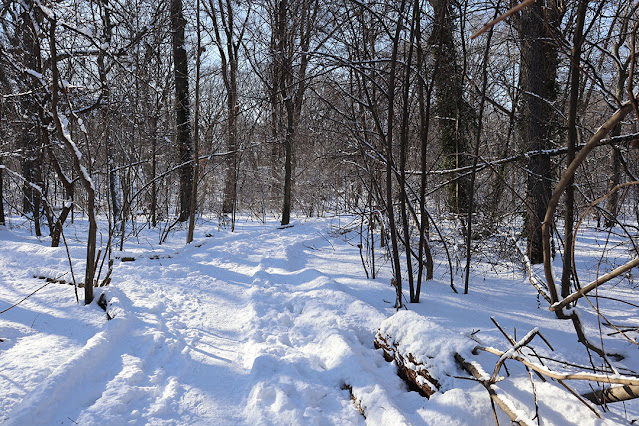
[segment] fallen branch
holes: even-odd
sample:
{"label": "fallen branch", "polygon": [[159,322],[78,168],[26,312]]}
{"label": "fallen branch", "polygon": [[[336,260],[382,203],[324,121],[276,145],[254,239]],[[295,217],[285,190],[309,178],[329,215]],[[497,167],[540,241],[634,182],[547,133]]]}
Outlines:
{"label": "fallen branch", "polygon": [[[616,384],[639,386],[639,378],[619,375],[608,375],[584,372],[576,373],[564,373],[552,371],[544,366],[529,361],[526,357],[513,353],[509,353],[506,358],[518,361],[535,371],[539,372],[547,377],[558,380],[578,380],[593,381],[605,383]],[[501,357],[505,355],[506,353],[495,348],[481,346],[477,346],[474,350],[481,350]]]}
{"label": "fallen branch", "polygon": [[348,390],[349,392],[350,398],[353,403],[360,414],[366,419],[366,415],[364,410],[362,406],[361,400],[355,397],[352,386],[348,385],[349,384],[344,383],[341,388],[344,390]]}
{"label": "fallen branch", "polygon": [[532,265],[526,253],[520,248],[514,235],[515,234],[510,234],[513,241],[513,244],[522,257],[522,262],[528,274],[529,281],[541,296],[550,304],[551,302],[550,296],[547,293],[543,286],[543,282],[533,270]]}
{"label": "fallen branch", "polygon": [[639,266],[639,257],[638,257],[606,274],[600,277],[566,297],[562,300],[551,305],[549,310],[554,311],[560,310],[569,304],[584,296],[592,290],[637,266]]}
{"label": "fallen branch", "polygon": [[[17,306],[30,297],[47,286],[54,281],[47,281],[44,285],[40,287],[19,301],[8,308],[2,311],[0,311],[0,314],[2,314]],[[61,275],[62,276],[65,274]]]}
{"label": "fallen branch", "polygon": [[498,387],[490,380],[485,372],[480,370],[481,367],[476,363],[467,362],[459,353],[455,353],[455,358],[462,368],[472,375],[476,380],[486,388],[492,400],[511,420],[513,422],[531,426],[535,424],[531,419],[524,418],[516,412],[511,402],[507,400],[497,393]]}
{"label": "fallen branch", "polygon": [[633,385],[622,385],[598,390],[584,394],[582,396],[597,405],[603,405],[608,403],[624,401],[639,398],[639,386]]}

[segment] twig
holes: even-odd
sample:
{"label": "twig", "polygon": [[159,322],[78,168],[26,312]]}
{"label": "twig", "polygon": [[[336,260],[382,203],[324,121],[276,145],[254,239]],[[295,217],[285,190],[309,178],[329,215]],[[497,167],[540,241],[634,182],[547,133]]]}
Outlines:
{"label": "twig", "polygon": [[[49,281],[28,295],[26,296],[18,302],[14,304],[8,308],[2,311],[0,311],[0,314],[2,314],[17,306],[30,297],[42,289],[50,284],[55,281]],[[65,273],[55,278],[58,279],[61,277],[67,273]]]}
{"label": "twig", "polygon": [[494,403],[514,422],[518,422],[525,425],[531,425],[534,423],[529,419],[523,418],[512,410],[512,403],[505,401],[501,396],[497,394],[497,387],[487,379],[486,380],[487,374],[484,372],[479,370],[476,363],[468,363],[459,353],[455,353],[455,358],[460,365],[468,372],[472,375],[485,387]]}
{"label": "twig", "polygon": [[[514,339],[509,335],[504,330],[495,319],[494,317],[490,317],[491,320],[502,334],[509,342],[511,345],[515,345],[516,343]],[[544,382],[547,380],[540,374],[542,373],[537,372],[535,372],[540,379]],[[536,354],[533,349],[533,352],[537,358],[541,360],[537,354]],[[526,368],[530,375],[530,371],[528,367],[527,366]],[[521,349],[518,349],[518,352],[521,353]]]}
{"label": "twig", "polygon": [[503,353],[498,361],[495,366],[495,368],[490,380],[494,384],[497,380],[498,374],[502,366],[507,359],[515,352],[519,352],[521,348],[529,343],[535,336],[538,331],[538,328],[535,328],[525,335],[520,341],[515,343],[509,350]]}
{"label": "twig", "polygon": [[501,21],[535,2],[535,0],[526,0],[518,5],[512,8],[502,15],[487,24],[471,36],[471,40],[477,37],[487,31],[492,27]]}

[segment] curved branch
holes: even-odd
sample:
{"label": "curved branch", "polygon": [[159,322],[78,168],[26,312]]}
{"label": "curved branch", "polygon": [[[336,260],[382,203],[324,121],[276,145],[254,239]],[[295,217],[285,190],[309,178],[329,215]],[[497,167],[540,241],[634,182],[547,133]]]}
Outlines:
{"label": "curved branch", "polygon": [[559,302],[556,286],[553,275],[551,260],[550,230],[554,215],[560,198],[580,164],[582,164],[585,159],[588,155],[611,130],[633,110],[631,102],[626,102],[604,123],[592,137],[567,168],[556,187],[552,196],[549,201],[548,206],[542,227],[542,236],[543,258],[545,276],[553,303]]}

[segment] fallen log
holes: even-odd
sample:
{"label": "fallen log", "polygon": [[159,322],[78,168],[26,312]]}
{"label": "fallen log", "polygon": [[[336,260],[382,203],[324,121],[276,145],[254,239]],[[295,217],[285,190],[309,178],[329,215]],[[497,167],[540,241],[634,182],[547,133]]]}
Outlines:
{"label": "fallen log", "polygon": [[[33,278],[44,280],[49,283],[56,283],[63,284],[67,284],[67,281],[63,279],[52,278],[50,277],[39,275],[33,275]],[[72,281],[68,284],[73,285]]]}
{"label": "fallen log", "polygon": [[403,354],[396,350],[396,346],[388,343],[392,336],[383,336],[378,333],[375,337],[374,344],[376,349],[382,349],[384,353],[384,357],[387,362],[395,361],[398,369],[398,374],[408,385],[411,390],[419,392],[423,396],[428,398],[437,391],[441,387],[438,381],[429,372],[427,366],[420,362],[416,361],[415,356],[411,353]]}

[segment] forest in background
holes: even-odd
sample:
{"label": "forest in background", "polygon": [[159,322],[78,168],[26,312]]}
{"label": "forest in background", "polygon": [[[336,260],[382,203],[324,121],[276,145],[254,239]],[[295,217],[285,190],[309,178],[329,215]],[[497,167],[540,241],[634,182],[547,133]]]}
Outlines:
{"label": "forest in background", "polygon": [[[402,306],[402,287],[409,287],[410,302],[418,302],[423,281],[433,278],[433,249],[449,263],[451,286],[467,293],[472,262],[486,240],[508,239],[500,225],[510,225],[515,240],[525,241],[524,260],[529,266],[544,262],[546,279],[534,280],[542,295],[579,329],[577,317],[564,309],[580,297],[572,260],[574,226],[585,212],[602,227],[620,226],[632,246],[639,206],[635,184],[638,105],[634,94],[639,1],[525,1],[514,14],[471,37],[477,30],[514,7],[515,3],[435,0],[427,1],[209,0],[131,1],[105,0],[59,1],[3,1],[0,12],[0,76],[1,216],[20,215],[29,219],[35,235],[50,235],[53,247],[64,243],[64,226],[78,210],[90,220],[84,282],[86,304],[93,299],[93,287],[109,282],[114,252],[143,227],[159,228],[159,241],[178,228],[187,230],[188,243],[199,218],[218,217],[233,230],[237,211],[262,220],[275,214],[288,227],[292,214],[308,216],[347,213],[360,216],[361,256],[366,275],[376,276],[378,256],[388,256],[393,270],[397,309]],[[550,261],[558,253],[564,258],[559,288],[555,285]],[[97,217],[108,217],[108,228],[98,228]],[[617,276],[637,265],[636,257]],[[375,241],[381,242],[382,253],[375,253]]]}

